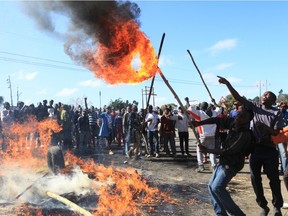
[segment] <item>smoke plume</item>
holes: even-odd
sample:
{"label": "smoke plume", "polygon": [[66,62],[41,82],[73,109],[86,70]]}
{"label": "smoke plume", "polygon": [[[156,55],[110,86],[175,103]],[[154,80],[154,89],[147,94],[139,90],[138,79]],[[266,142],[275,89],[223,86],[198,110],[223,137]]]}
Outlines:
{"label": "smoke plume", "polygon": [[[42,1],[38,2],[34,1],[28,2],[24,1],[23,5],[24,12],[35,20],[38,28],[47,32],[55,36],[65,38],[65,43],[64,48],[66,53],[75,61],[93,71],[96,76],[104,79],[113,85],[116,81],[107,80],[108,75],[103,75],[107,69],[102,67],[112,67],[113,70],[120,68],[118,64],[129,55],[133,52],[134,57],[141,52],[137,44],[139,41],[139,24],[140,9],[136,3],[132,3],[128,1]],[[142,32],[141,37],[141,47],[149,51],[150,42]],[[67,22],[66,29],[58,26],[59,17],[65,17]],[[139,82],[152,76],[143,75],[143,78],[139,79],[138,77],[134,80],[127,82]],[[149,65],[145,69],[155,69],[153,63],[148,63]],[[154,49],[148,61],[154,61]],[[128,60],[132,61],[130,55]],[[118,72],[123,74],[123,70]],[[127,77],[132,77],[128,73]],[[145,40],[142,39],[144,36]]]}

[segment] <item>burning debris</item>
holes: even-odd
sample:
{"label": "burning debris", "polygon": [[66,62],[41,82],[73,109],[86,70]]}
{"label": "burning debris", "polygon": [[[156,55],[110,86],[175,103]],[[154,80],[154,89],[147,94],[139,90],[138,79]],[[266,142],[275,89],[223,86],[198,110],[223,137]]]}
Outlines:
{"label": "burning debris", "polygon": [[[75,61],[92,71],[97,78],[104,79],[108,84],[129,83],[138,83],[153,77],[157,71],[157,58],[153,46],[145,34],[140,29],[140,25],[138,18],[140,15],[140,9],[136,3],[132,3],[128,1],[35,1],[29,2],[23,1],[25,13],[33,17],[37,23],[37,26],[41,29],[65,39],[65,52]],[[55,20],[60,16],[64,17],[68,23],[68,27],[63,33],[63,26],[59,30]]]}
{"label": "burning debris", "polygon": [[[51,140],[51,126],[55,132],[61,130],[61,127],[49,119],[38,122],[36,119],[29,119],[29,124],[21,124],[16,123],[7,130],[3,131],[6,149],[1,151],[0,206],[12,205],[13,207],[18,206],[18,210],[13,210],[13,213],[17,212],[18,215],[28,215],[29,209],[37,215],[47,215],[45,211],[59,209],[69,211],[69,213],[74,212],[86,215],[139,215],[143,211],[142,206],[153,203],[169,201],[169,196],[160,192],[157,188],[150,186],[144,178],[134,169],[122,169],[111,166],[106,168],[103,164],[97,164],[93,159],[83,160],[77,157],[71,152],[66,151],[64,159],[56,160],[54,165],[60,165],[58,171],[54,172],[54,166],[50,166],[51,172],[48,171],[49,162],[53,160],[49,156],[47,164],[46,157],[47,152],[51,152],[51,147],[49,148]],[[33,140],[27,139],[27,135],[37,133],[41,135]],[[58,149],[56,152],[59,157]],[[65,161],[65,167],[62,165]]]}

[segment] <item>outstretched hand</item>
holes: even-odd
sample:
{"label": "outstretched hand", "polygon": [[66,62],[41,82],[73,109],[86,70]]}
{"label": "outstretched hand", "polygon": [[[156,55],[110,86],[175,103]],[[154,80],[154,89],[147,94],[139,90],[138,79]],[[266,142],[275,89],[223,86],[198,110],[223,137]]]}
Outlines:
{"label": "outstretched hand", "polygon": [[219,78],[218,82],[222,84],[227,84],[230,82],[228,80],[223,77],[219,76],[216,76]]}

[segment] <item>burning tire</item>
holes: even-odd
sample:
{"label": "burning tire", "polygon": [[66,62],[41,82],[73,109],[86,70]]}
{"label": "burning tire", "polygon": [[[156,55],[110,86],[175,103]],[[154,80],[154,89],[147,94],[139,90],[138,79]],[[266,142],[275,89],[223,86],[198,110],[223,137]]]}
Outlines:
{"label": "burning tire", "polygon": [[47,163],[49,168],[54,174],[58,174],[60,170],[64,168],[65,166],[64,158],[63,153],[60,147],[58,146],[53,146],[49,148],[47,154]]}

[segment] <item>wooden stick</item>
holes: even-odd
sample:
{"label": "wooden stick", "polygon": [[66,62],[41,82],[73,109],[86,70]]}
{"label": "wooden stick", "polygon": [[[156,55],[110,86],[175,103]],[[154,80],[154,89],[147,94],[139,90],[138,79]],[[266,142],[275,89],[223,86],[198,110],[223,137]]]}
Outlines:
{"label": "wooden stick", "polygon": [[75,211],[76,211],[81,214],[85,216],[92,216],[92,214],[88,211],[84,209],[76,204],[65,198],[55,193],[47,191],[46,194],[50,197],[59,201],[65,204],[70,207]]}
{"label": "wooden stick", "polygon": [[46,173],[41,177],[36,180],[30,185],[26,188],[25,189],[25,190],[16,196],[15,199],[18,199],[20,197],[27,191],[35,185],[35,183],[36,183],[42,178],[48,175],[50,173],[48,172]]}
{"label": "wooden stick", "polygon": [[194,65],[198,73],[199,74],[202,81],[210,97],[212,102],[217,106],[218,106],[215,101],[211,94],[211,93],[208,88],[205,82],[199,69],[195,62],[193,57],[190,51],[188,50],[187,49],[188,54],[189,54]]}
{"label": "wooden stick", "polygon": [[[150,88],[147,102],[146,106],[146,110],[148,108],[151,96],[154,83],[155,77],[157,75],[154,75],[152,79]],[[157,60],[158,58],[157,65],[158,65],[162,49],[162,48],[164,41],[165,37],[165,33],[163,33],[160,45],[158,52]]]}
{"label": "wooden stick", "polygon": [[[169,89],[172,93],[182,109],[187,117],[189,118],[189,116],[187,112],[185,107],[184,106],[176,93],[169,83],[160,69],[159,67],[158,70],[159,68],[158,72],[161,77]],[[193,132],[195,137],[197,140],[199,144],[201,144],[198,134],[197,134],[194,126],[192,124],[191,126],[192,132]]]}
{"label": "wooden stick", "polygon": [[[145,110],[147,111],[149,105],[152,92],[153,86],[154,86],[154,82],[156,74],[155,74],[152,79],[149,91],[148,100],[147,98],[146,108]],[[158,52],[157,59],[157,65],[158,67],[159,59],[161,54],[162,48],[164,41],[165,37],[165,33],[163,33],[160,45]],[[145,139],[144,143],[145,141],[145,148],[146,154],[149,154],[149,149],[148,144]],[[143,120],[145,123],[145,117],[144,115],[144,120]],[[143,138],[144,140],[144,136],[142,132]]]}

